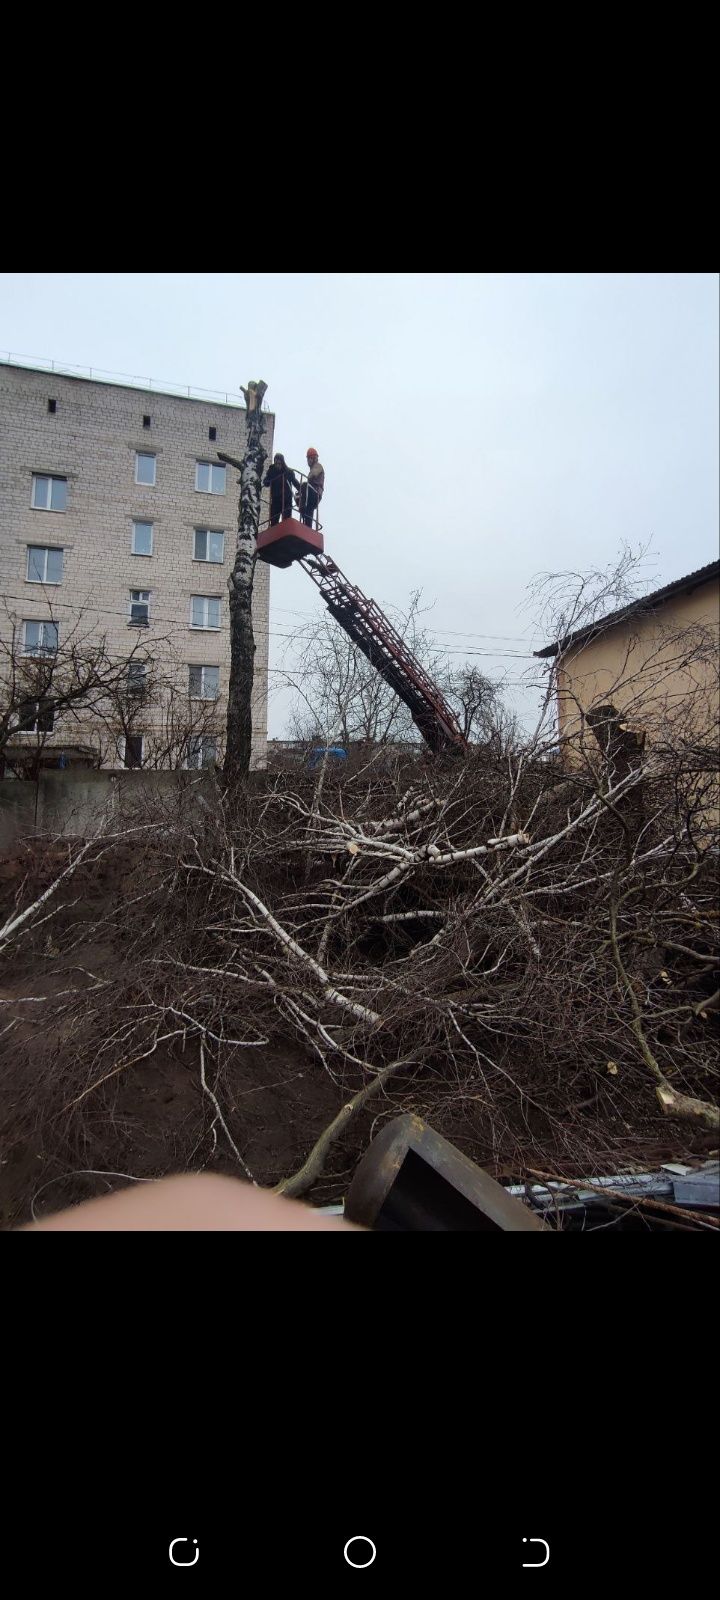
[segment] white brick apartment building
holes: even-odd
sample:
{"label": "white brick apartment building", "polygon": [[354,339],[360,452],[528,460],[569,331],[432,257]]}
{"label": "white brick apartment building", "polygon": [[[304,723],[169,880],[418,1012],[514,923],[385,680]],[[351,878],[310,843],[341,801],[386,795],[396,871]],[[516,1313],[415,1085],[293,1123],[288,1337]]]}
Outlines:
{"label": "white brick apartment building", "polygon": [[[44,759],[66,748],[90,754],[101,765],[198,765],[222,754],[230,659],[228,581],[234,559],[238,502],[237,471],[218,464],[216,450],[241,457],[245,438],[245,411],[242,406],[0,363],[0,581],[4,603],[0,613],[0,672],[8,670],[11,649],[16,659],[57,656],[59,674],[63,653],[74,640],[85,653],[103,640],[107,658],[128,673],[130,720],[105,706],[102,715],[56,714],[50,729],[41,709],[24,711],[12,737],[15,749],[42,743]],[[253,712],[253,765],[265,765],[267,726],[269,567],[257,563],[254,596],[256,649]],[[272,452],[274,417],[268,412],[264,444]]]}

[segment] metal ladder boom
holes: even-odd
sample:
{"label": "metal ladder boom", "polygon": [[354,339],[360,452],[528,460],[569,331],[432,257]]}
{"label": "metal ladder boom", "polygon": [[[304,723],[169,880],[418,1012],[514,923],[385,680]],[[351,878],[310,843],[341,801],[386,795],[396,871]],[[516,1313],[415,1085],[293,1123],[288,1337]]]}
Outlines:
{"label": "metal ladder boom", "polygon": [[319,554],[301,559],[300,564],[312,579],[331,613],[383,678],[409,709],[414,723],[430,748],[436,754],[450,749],[465,750],[467,744],[454,714],[438,688],[379,606],[348,580],[330,557]]}

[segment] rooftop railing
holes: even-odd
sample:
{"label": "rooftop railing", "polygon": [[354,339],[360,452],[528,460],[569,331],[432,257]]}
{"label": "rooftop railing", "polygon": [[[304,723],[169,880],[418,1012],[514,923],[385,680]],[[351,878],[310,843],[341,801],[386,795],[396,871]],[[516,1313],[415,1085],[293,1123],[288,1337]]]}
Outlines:
{"label": "rooftop railing", "polygon": [[[129,387],[135,387],[184,398],[203,400],[243,408],[245,403],[242,395],[182,385],[143,376],[110,372],[104,369],[78,366],[44,358],[37,358],[9,351],[0,353],[0,363],[21,366],[33,370]],[[269,409],[265,403],[262,410]]]}

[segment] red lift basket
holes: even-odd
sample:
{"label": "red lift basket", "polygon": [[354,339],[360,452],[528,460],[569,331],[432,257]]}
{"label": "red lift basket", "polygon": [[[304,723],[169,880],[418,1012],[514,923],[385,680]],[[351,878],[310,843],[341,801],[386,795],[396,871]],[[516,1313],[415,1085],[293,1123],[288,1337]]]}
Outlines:
{"label": "red lift basket", "polygon": [[281,568],[288,568],[294,561],[310,555],[323,554],[324,544],[322,533],[292,517],[288,517],[275,525],[267,526],[257,534],[257,554],[259,559]]}

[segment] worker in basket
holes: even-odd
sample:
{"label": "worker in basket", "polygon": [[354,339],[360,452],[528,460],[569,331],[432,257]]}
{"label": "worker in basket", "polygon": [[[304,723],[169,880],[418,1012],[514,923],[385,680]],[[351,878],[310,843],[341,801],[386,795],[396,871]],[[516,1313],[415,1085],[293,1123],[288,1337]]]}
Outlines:
{"label": "worker in basket", "polygon": [[308,474],[307,482],[302,484],[299,495],[299,504],[302,523],[308,526],[312,526],[319,502],[323,494],[325,477],[324,470],[318,459],[318,451],[313,447],[309,447],[307,451]]}
{"label": "worker in basket", "polygon": [[293,491],[299,491],[300,485],[294,471],[287,466],[283,454],[276,453],[263,481],[263,486],[270,489],[270,524],[275,525],[293,514]]}

